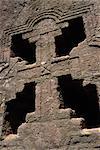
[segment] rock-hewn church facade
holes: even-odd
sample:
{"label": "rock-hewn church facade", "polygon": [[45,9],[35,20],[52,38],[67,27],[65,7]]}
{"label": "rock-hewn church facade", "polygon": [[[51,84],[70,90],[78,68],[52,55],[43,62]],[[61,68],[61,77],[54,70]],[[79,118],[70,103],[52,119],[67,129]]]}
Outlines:
{"label": "rock-hewn church facade", "polygon": [[0,42],[0,140],[1,138],[0,145],[1,150],[50,150],[48,149],[57,150],[100,150],[100,9],[100,1],[80,0],[33,0],[30,5],[26,5],[15,18],[14,22],[8,27],[3,30]]}

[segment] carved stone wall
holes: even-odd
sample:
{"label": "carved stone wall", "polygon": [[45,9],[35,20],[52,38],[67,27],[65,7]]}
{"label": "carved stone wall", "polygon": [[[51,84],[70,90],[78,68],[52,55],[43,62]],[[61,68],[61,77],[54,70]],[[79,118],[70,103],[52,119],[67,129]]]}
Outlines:
{"label": "carved stone wall", "polygon": [[[2,150],[11,150],[15,149],[22,150],[32,150],[34,149],[39,150],[43,149],[47,150],[52,149],[66,150],[81,149],[100,149],[100,115],[99,111],[100,103],[100,49],[99,28],[99,14],[98,1],[69,0],[56,0],[52,1],[48,0],[34,0],[36,1],[31,1],[30,5],[21,6],[17,11],[19,15],[14,16],[14,22],[10,24],[9,28],[2,31],[1,41],[0,48],[1,46],[0,61],[0,108],[0,128],[1,140],[0,145]],[[93,110],[93,113],[97,114],[98,123],[96,126],[92,126],[87,129],[85,115],[79,114],[77,116],[77,110],[70,106],[65,106],[61,100],[62,96],[59,90],[59,77],[67,76],[71,76],[72,82],[77,81],[81,81],[81,88],[85,89],[91,85],[95,88],[90,90],[90,94],[95,92],[97,103],[97,110]],[[31,82],[35,82],[35,111],[31,112],[27,112],[25,117],[25,121],[19,126],[16,134],[3,135],[4,126],[6,128],[5,124],[5,116],[7,112],[7,105],[9,102],[13,102],[24,89],[26,83],[30,84]],[[68,53],[63,56],[57,56],[57,51],[56,38],[60,39],[63,35],[63,29],[67,30],[76,19],[80,19],[77,22],[81,21],[82,31],[84,30],[85,35],[83,39],[77,41],[73,47]],[[14,52],[13,47],[13,37],[17,42],[16,38],[18,34],[22,41],[29,44],[34,43],[36,47],[35,52],[36,62],[32,63],[29,62],[24,59],[26,56],[21,53],[16,49]],[[91,98],[89,101],[88,107],[86,106],[87,113],[91,106],[94,109]],[[75,30],[73,26],[72,26],[75,33],[79,33],[76,25],[77,32]],[[79,34],[75,34],[76,40],[78,35]],[[94,114],[90,113],[94,118],[95,120]],[[20,13],[18,12],[23,8],[23,10]],[[75,91],[72,90],[72,96]],[[11,55],[12,51],[15,55]],[[82,96],[79,101],[82,101]],[[87,100],[84,98],[83,102]],[[76,41],[75,39],[72,43]],[[81,106],[77,106],[80,108]]]}

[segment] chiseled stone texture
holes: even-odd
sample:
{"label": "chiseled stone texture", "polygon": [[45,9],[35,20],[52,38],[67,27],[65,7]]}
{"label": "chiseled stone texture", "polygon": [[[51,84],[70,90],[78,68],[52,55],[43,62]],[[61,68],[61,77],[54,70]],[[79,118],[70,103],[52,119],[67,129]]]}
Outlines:
{"label": "chiseled stone texture", "polygon": [[26,4],[27,6],[30,2],[30,0],[12,0],[14,1],[10,0],[0,0],[0,33],[2,33],[4,29],[11,25],[12,23],[13,25],[13,23],[19,14],[25,6]]}
{"label": "chiseled stone texture", "polygon": [[[64,75],[71,75],[73,80],[82,80],[82,86],[84,87],[90,84],[95,85],[99,103],[100,106],[100,7],[99,9],[100,4],[99,0],[12,0],[1,0],[0,3],[0,149],[3,150],[71,150],[100,150],[100,127],[98,124],[98,128],[89,129],[85,129],[85,118],[76,116],[76,112],[71,108],[59,109],[60,105],[60,94],[58,90],[58,77]],[[35,81],[35,112],[27,112],[25,122],[18,127],[17,134],[11,134],[3,136],[4,117],[6,113],[6,103],[10,102],[16,98],[18,93],[23,91],[26,83],[28,84]],[[86,38],[71,50],[69,54],[65,56],[57,57],[56,52],[55,37],[62,35],[62,29],[69,26],[70,19],[76,18],[81,16],[82,17],[85,30]],[[30,43],[35,43],[36,47],[36,62],[32,64],[28,64],[28,62],[19,56],[11,57],[12,37],[17,35],[15,34],[22,34],[22,39],[26,40]],[[91,101],[89,106],[91,108]]]}

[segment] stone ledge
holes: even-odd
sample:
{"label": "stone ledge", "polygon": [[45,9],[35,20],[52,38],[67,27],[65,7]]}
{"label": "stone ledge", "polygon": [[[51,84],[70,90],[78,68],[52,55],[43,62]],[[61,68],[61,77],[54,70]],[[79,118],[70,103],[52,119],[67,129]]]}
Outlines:
{"label": "stone ledge", "polygon": [[38,115],[34,112],[32,113],[28,113],[26,117],[26,122],[30,123],[39,122],[43,122],[55,120],[65,119],[69,119],[68,120],[74,117],[75,117],[75,111],[69,108],[65,109],[59,109],[57,112],[56,110],[54,114],[46,114],[46,116],[45,116],[41,114],[41,116],[36,116]]}
{"label": "stone ledge", "polygon": [[100,128],[93,128],[91,129],[83,129],[81,132],[82,135],[87,135],[94,134],[98,134],[100,137]]}

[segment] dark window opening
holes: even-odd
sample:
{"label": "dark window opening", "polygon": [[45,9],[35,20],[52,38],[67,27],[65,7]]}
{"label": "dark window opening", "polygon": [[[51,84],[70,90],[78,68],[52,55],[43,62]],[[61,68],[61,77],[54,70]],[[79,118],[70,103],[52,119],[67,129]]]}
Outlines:
{"label": "dark window opening", "polygon": [[99,99],[97,95],[96,85],[94,84],[89,84],[85,86],[82,85],[83,81],[81,80],[76,80],[78,79],[73,80],[71,76],[72,75],[65,75],[67,76],[62,76],[58,77],[58,85],[59,83],[58,89],[60,97],[60,109],[71,108],[74,110],[75,110],[77,118],[78,117],[83,117],[85,119],[86,123],[86,127],[89,128],[99,127],[100,125],[100,116],[99,103]]}
{"label": "dark window opening", "polygon": [[36,111],[35,110],[35,83],[33,82],[34,83],[29,83],[25,84],[25,86],[22,92],[16,94],[16,99],[14,99],[6,103],[6,108],[4,120],[3,129],[2,133],[4,137],[5,136],[6,136],[10,134],[16,134],[17,132],[18,127],[23,123],[25,122],[26,114],[32,112]]}
{"label": "dark window opening", "polygon": [[30,64],[37,62],[36,61],[36,47],[35,43],[29,43],[28,39],[23,39],[21,34],[17,35],[12,36],[12,40],[11,53],[11,57],[20,57],[21,59],[26,61]]}
{"label": "dark window opening", "polygon": [[84,25],[82,17],[78,17],[78,18],[73,19],[69,21],[69,26],[62,29],[62,35],[55,37],[56,51],[56,56],[58,57],[68,55],[73,48],[78,46],[79,43],[85,40],[86,37],[85,32]]}

